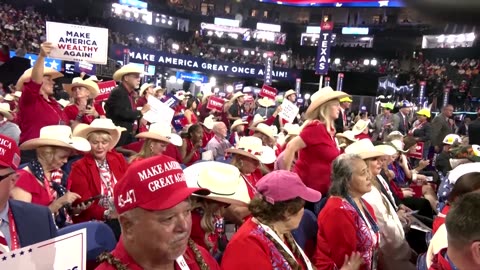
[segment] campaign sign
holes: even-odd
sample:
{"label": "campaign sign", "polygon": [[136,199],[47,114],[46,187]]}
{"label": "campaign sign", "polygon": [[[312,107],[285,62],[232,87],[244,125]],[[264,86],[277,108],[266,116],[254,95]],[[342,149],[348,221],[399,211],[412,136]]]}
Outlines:
{"label": "campaign sign", "polygon": [[212,110],[222,111],[223,110],[224,102],[225,102],[223,98],[218,97],[214,96],[211,96],[208,101],[207,105],[207,109]]}
{"label": "campaign sign", "polygon": [[166,94],[168,95],[164,95],[161,99],[161,103],[162,102],[167,105],[171,108],[173,108],[177,105],[179,101],[178,98],[174,97],[176,96],[172,94]]}
{"label": "campaign sign", "polygon": [[46,37],[47,41],[52,42],[54,47],[50,55],[50,57],[68,61],[81,62],[85,61],[85,62],[104,65],[107,63],[108,51],[108,28],[101,28],[77,25],[46,21]]}
{"label": "campaign sign", "polygon": [[117,86],[116,82],[113,80],[109,81],[101,82],[97,83],[100,91],[100,93],[95,99],[96,102],[106,101],[107,100],[109,96],[111,91]]}
{"label": "campaign sign", "polygon": [[293,103],[286,99],[281,103],[282,110],[279,114],[280,117],[290,123],[292,123],[298,114],[299,112],[299,108]]}
{"label": "campaign sign", "polygon": [[407,155],[410,157],[417,159],[423,159],[424,142],[417,142],[414,152],[411,152]]}
{"label": "campaign sign", "polygon": [[333,22],[322,22],[320,28],[321,26],[320,40],[319,38],[315,69],[317,74],[324,75],[328,74],[329,64],[328,60],[330,56],[330,50],[331,36],[333,29]]}
{"label": "campaign sign", "polygon": [[270,99],[275,100],[276,96],[277,96],[277,92],[278,92],[276,88],[269,86],[264,84],[262,87],[260,93],[259,91],[259,96],[262,97],[266,97]]}
{"label": "campaign sign", "polygon": [[14,250],[8,253],[0,254],[0,269],[23,269],[50,270],[86,270],[86,234],[87,232],[85,228],[77,231],[73,232],[29,246]]}

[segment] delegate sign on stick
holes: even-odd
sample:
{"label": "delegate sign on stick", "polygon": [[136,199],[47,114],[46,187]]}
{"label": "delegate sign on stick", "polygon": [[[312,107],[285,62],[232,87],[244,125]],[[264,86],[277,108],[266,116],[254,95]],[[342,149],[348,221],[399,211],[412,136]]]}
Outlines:
{"label": "delegate sign on stick", "polygon": [[212,110],[222,111],[224,104],[225,100],[224,102],[223,98],[218,97],[214,96],[211,96],[208,101],[207,105],[207,109]]}
{"label": "delegate sign on stick", "polygon": [[52,42],[54,47],[50,55],[51,58],[77,62],[85,61],[85,62],[97,64],[107,64],[108,48],[108,28],[101,28],[77,25],[52,22],[46,21],[46,37],[47,41]]}
{"label": "delegate sign on stick", "polygon": [[262,97],[266,97],[270,99],[275,100],[275,99],[277,95],[277,89],[275,88],[264,84],[262,87],[260,93],[259,91],[259,96]]}

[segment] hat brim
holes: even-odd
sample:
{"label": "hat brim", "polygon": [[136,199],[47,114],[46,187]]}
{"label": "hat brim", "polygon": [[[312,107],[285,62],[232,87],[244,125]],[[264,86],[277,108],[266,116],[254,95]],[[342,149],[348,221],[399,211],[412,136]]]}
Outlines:
{"label": "hat brim", "polygon": [[34,150],[39,147],[46,146],[53,146],[62,147],[83,152],[89,152],[91,149],[90,143],[86,139],[79,137],[72,137],[69,143],[58,140],[53,139],[39,138],[32,139],[25,142],[19,146],[20,150]]}
{"label": "hat brim", "polygon": [[78,124],[73,133],[74,136],[78,136],[86,139],[90,133],[98,131],[105,132],[109,134],[112,138],[111,142],[109,143],[108,148],[109,151],[115,148],[116,145],[120,139],[121,135],[121,130],[117,128],[113,129],[108,128],[104,128],[92,127],[86,124],[80,123],[82,124]]}
{"label": "hat brim", "polygon": [[376,151],[378,150],[374,151],[358,153],[358,156],[363,159],[369,159],[377,157],[385,156],[386,154],[384,152]]}
{"label": "hat brim", "polygon": [[262,150],[263,150],[261,156],[257,156],[250,153],[246,151],[234,148],[230,148],[225,150],[225,152],[233,154],[237,154],[240,155],[245,156],[258,161],[263,164],[272,164],[276,159],[275,153],[273,149],[264,146]]}
{"label": "hat brim", "polygon": [[351,142],[355,142],[359,140],[353,137],[347,136],[343,133],[338,133],[334,136],[344,138]]}
{"label": "hat brim", "polygon": [[321,96],[312,102],[307,109],[305,113],[306,117],[309,118],[313,118],[317,116],[311,114],[318,108],[318,107],[327,102],[336,99],[340,99],[345,97],[349,97],[350,95],[344,92],[340,91],[333,91],[329,93]]}
{"label": "hat brim", "polygon": [[315,190],[308,187],[306,187],[306,189],[297,196],[304,200],[306,200],[305,201],[314,203],[320,201],[322,197],[322,194],[318,191]]}
{"label": "hat brim", "polygon": [[268,133],[264,130],[260,128],[254,127],[253,127],[249,129],[255,132],[259,132],[269,137],[270,139],[275,140],[275,139],[274,135],[270,134],[266,134]]}
{"label": "hat brim", "polygon": [[292,90],[288,90],[285,94],[284,97],[285,99],[294,94],[296,94],[296,91]]}
{"label": "hat brim", "polygon": [[[33,69],[34,68],[30,68],[19,78],[16,84],[16,89],[17,91],[21,91],[25,82],[31,79],[31,72]],[[63,74],[51,68],[44,68],[44,72],[43,76],[50,76],[53,80],[64,76]]]}
{"label": "hat brim", "polygon": [[143,89],[140,89],[139,94],[140,97],[143,96],[144,92],[150,87],[152,87],[153,89],[154,85],[152,84],[148,84],[148,86]]}
{"label": "hat brim", "polygon": [[232,102],[241,97],[244,97],[245,95],[246,94],[242,93],[237,95],[236,94],[233,96],[232,97],[230,100],[230,102]]}
{"label": "hat brim", "polygon": [[140,205],[137,207],[150,211],[160,211],[169,209],[175,206],[184,201],[189,197],[194,194],[206,196],[211,192],[208,189],[183,187],[181,190],[175,190],[175,192],[170,193],[166,196],[159,197],[156,199]]}
{"label": "hat brim", "polygon": [[271,107],[275,105],[275,102],[273,101],[261,99],[259,101],[258,99],[258,104],[263,107],[267,107],[265,108]]}
{"label": "hat brim", "polygon": [[0,109],[0,114],[2,115],[9,121],[13,120],[13,115],[8,111]]}
{"label": "hat brim", "polygon": [[143,75],[146,73],[143,71],[131,68],[123,69],[121,68],[115,72],[112,77],[116,81],[121,81],[123,77],[124,76],[128,74],[138,74]]}
{"label": "hat brim", "polygon": [[148,132],[143,132],[138,134],[134,137],[144,139],[150,139],[162,141],[168,143],[170,143],[176,146],[181,146],[183,143],[183,141],[179,135],[173,133],[169,134],[169,137],[165,136],[162,136],[158,134],[153,132],[147,131]]}
{"label": "hat brim", "polygon": [[90,98],[94,98],[98,96],[99,95],[99,91],[98,91],[93,87],[90,85],[83,83],[74,83],[70,84],[62,84],[63,87],[66,92],[72,97],[73,95],[73,90],[71,90],[75,87],[85,87],[90,93]]}

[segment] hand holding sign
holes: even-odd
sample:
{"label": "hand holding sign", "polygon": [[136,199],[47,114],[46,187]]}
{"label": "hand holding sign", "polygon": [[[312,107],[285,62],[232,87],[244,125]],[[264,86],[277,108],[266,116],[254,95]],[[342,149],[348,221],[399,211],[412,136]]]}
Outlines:
{"label": "hand holding sign", "polygon": [[50,42],[45,42],[41,44],[40,49],[40,56],[47,57],[51,52],[54,48],[53,44]]}

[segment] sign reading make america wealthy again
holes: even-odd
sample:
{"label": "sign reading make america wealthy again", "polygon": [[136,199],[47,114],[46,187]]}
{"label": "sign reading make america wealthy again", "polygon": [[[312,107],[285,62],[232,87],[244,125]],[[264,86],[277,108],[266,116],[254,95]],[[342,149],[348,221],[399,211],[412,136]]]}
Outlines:
{"label": "sign reading make america wealthy again", "polygon": [[[129,56],[130,62],[139,63],[143,63],[147,61],[152,65],[162,66],[176,68],[186,70],[194,70],[219,74],[231,75],[241,77],[254,77],[263,79],[265,74],[265,66],[261,65],[243,64],[239,63],[214,61],[180,54],[172,54],[165,52],[142,48],[129,48]],[[274,67],[272,71],[272,78],[278,80],[295,80],[297,71],[293,69]],[[111,57],[116,60],[123,60],[125,46],[117,45],[112,45],[110,50],[112,54]]]}

